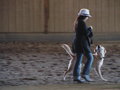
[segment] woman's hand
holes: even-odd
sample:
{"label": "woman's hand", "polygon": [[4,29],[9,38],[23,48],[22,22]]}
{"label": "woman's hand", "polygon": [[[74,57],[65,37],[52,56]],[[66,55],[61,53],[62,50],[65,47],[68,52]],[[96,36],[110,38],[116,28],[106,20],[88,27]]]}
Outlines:
{"label": "woman's hand", "polygon": [[89,25],[88,30],[92,32],[93,28],[94,27],[90,26]]}

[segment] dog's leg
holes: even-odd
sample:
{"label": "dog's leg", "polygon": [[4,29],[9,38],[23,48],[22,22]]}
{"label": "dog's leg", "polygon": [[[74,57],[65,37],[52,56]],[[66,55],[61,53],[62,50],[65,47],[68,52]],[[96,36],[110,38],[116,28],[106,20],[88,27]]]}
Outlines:
{"label": "dog's leg", "polygon": [[98,67],[96,59],[97,60],[98,60],[97,56],[98,56],[97,52],[96,52],[92,55],[94,56],[94,60],[93,64],[94,68],[93,68],[97,76],[99,76],[97,69],[97,65]]}
{"label": "dog's leg", "polygon": [[99,76],[98,72],[95,67],[94,70],[97,76]]}
{"label": "dog's leg", "polygon": [[101,79],[105,81],[106,81],[108,80],[104,79],[101,73],[101,68],[103,64],[103,60],[105,59],[101,59],[98,63],[96,67],[97,72]]}
{"label": "dog's leg", "polygon": [[65,81],[67,73],[71,71],[72,69],[71,62],[72,64],[72,58],[69,62],[68,68],[64,73],[64,77],[63,78]]}
{"label": "dog's leg", "polygon": [[63,79],[65,80],[66,79],[66,75],[73,70],[75,64],[75,60],[74,59],[76,58],[71,58],[70,62],[69,60],[68,69],[64,72],[64,76]]}
{"label": "dog's leg", "polygon": [[61,44],[62,48],[64,48],[66,52],[67,52],[71,59],[70,60],[68,65],[68,69],[66,70],[65,70],[63,78],[65,80],[66,79],[66,75],[73,70],[75,62],[75,57],[76,59],[75,54],[73,54],[70,48],[67,44],[62,44],[62,46]]}

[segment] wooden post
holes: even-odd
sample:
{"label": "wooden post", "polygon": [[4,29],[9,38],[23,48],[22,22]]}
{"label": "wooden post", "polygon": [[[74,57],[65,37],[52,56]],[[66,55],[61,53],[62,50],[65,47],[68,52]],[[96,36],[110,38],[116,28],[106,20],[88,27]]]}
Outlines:
{"label": "wooden post", "polygon": [[44,0],[44,33],[46,33],[47,35],[48,31],[48,26],[49,22],[48,24],[49,20],[49,0]]}

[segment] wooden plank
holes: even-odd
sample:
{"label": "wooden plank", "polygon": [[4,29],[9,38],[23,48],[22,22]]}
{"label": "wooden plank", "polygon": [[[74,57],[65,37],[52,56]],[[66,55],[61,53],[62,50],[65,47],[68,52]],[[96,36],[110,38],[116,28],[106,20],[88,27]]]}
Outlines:
{"label": "wooden plank", "polygon": [[48,33],[48,29],[49,19],[49,0],[44,0],[44,22],[45,20],[44,25],[44,33]]}
{"label": "wooden plank", "polygon": [[4,32],[3,27],[3,0],[0,0],[0,32]]}
{"label": "wooden plank", "polygon": [[115,12],[114,14],[115,10],[115,0],[109,0],[109,32],[114,32],[115,30],[114,25],[115,27]]}
{"label": "wooden plank", "polygon": [[[64,32],[65,28],[65,26],[64,28],[65,24],[63,24],[65,20],[62,18],[66,18],[64,17],[65,15],[66,14],[62,11],[66,8],[62,8],[65,6],[65,0],[58,0],[60,1],[55,3],[58,3],[56,5],[57,7],[56,12],[56,16],[55,21],[58,23],[54,26],[56,26],[55,32]],[[64,3],[64,4],[63,5],[63,3]]]}
{"label": "wooden plank", "polygon": [[117,8],[118,12],[118,20],[117,18],[118,22],[118,27],[117,32],[120,33],[120,0],[118,0],[118,10]]}
{"label": "wooden plank", "polygon": [[78,11],[76,7],[76,3],[77,2],[79,0],[76,0],[76,1],[75,3],[75,1],[73,0],[72,0],[73,4],[73,9],[72,13],[73,11],[72,18],[72,31],[70,32],[74,32],[74,23],[77,16]]}
{"label": "wooden plank", "polygon": [[23,32],[23,0],[16,0],[16,32]]}
{"label": "wooden plank", "polygon": [[[120,32],[120,0],[115,0],[115,27],[114,32],[117,32],[115,33]],[[112,26],[113,26],[113,25],[112,24]]]}
{"label": "wooden plank", "polygon": [[68,7],[68,27],[67,32],[72,32],[73,30],[73,10],[74,12],[73,7],[73,0],[69,0]]}
{"label": "wooden plank", "polygon": [[53,32],[54,28],[54,17],[55,19],[54,14],[54,0],[52,0],[48,3],[50,4],[49,7],[50,12],[49,17],[49,23],[48,28],[49,28],[48,32]]}
{"label": "wooden plank", "polygon": [[[64,28],[64,32],[67,32],[67,28],[68,26],[67,22],[68,18],[67,11],[68,2],[65,0],[64,1],[64,25],[65,23]],[[66,4],[67,4],[67,5],[66,6]]]}
{"label": "wooden plank", "polygon": [[73,10],[74,8],[73,13],[73,32],[75,32],[74,29],[74,25],[75,21],[78,16],[78,13],[81,8],[80,9],[80,5],[79,0],[74,1],[74,0],[73,1]]}
{"label": "wooden plank", "polygon": [[62,8],[63,12],[62,11],[63,23],[64,33],[66,30],[66,22],[65,21],[66,17],[65,14],[66,16],[65,11],[66,13],[65,7],[65,3],[64,5],[65,1],[64,0],[62,6],[63,4]]}
{"label": "wooden plank", "polygon": [[108,0],[102,0],[102,32],[109,32],[109,26],[108,28],[109,24],[109,22],[108,15],[109,17],[108,12]]}
{"label": "wooden plank", "polygon": [[9,32],[16,32],[16,0],[10,0],[9,3]]}
{"label": "wooden plank", "polygon": [[[41,4],[40,4],[41,7],[40,8],[41,8],[41,12],[40,12],[41,17],[40,17],[40,24],[41,24],[40,30],[41,32],[44,32],[44,13],[43,14],[44,6],[43,6],[44,4],[43,3],[44,3],[44,0],[40,0],[40,2]],[[50,23],[48,18],[48,25]],[[49,3],[50,3],[50,0],[49,0]],[[50,11],[49,12],[50,13]],[[50,29],[48,28],[48,29]],[[48,26],[49,27],[49,26]]]}
{"label": "wooden plank", "polygon": [[44,32],[43,26],[44,28],[44,23],[41,21],[43,21],[42,18],[42,14],[40,13],[43,13],[42,6],[43,8],[43,0],[34,0],[34,32]]}
{"label": "wooden plank", "polygon": [[97,22],[96,24],[97,20],[96,22],[96,0],[89,0],[88,3],[88,8],[90,11],[90,13],[92,17],[90,18],[89,18],[88,22],[89,26],[92,26],[93,28],[93,32],[97,32],[96,29],[97,24],[96,26]]}
{"label": "wooden plank", "polygon": [[68,3],[67,8],[67,14],[66,12],[67,16],[66,14],[67,18],[67,22],[66,20],[67,24],[67,28],[66,32],[72,32],[73,26],[72,17],[73,19],[72,14],[73,16],[73,10],[74,12],[73,7],[73,0],[69,0],[69,2],[67,3],[67,0],[66,1],[66,3],[67,5]]}
{"label": "wooden plank", "polygon": [[80,6],[79,0],[75,0],[77,1],[73,1],[73,6],[74,12],[73,10],[74,16],[76,18],[79,10],[80,10],[79,6]]}
{"label": "wooden plank", "polygon": [[64,14],[63,10],[64,10],[63,6],[64,8],[64,4],[61,4],[65,1],[64,0],[60,0],[59,4],[60,2],[59,8],[60,6],[59,10],[60,8],[59,13],[59,31],[57,32],[64,32],[65,28],[64,19],[63,19],[65,14]]}
{"label": "wooden plank", "polygon": [[98,33],[102,32],[102,1],[100,0],[96,0],[96,24],[97,22],[96,27],[96,32]]}
{"label": "wooden plank", "polygon": [[35,31],[34,28],[34,0],[29,0],[30,2],[29,9],[30,7],[30,28],[29,32],[34,32]]}
{"label": "wooden plank", "polygon": [[65,32],[66,28],[66,21],[65,23],[66,19],[65,21],[66,17],[65,14],[66,16],[66,12],[65,8],[66,10],[65,4],[65,0],[61,0],[60,4],[61,2],[60,11],[61,11],[60,14],[59,18],[61,19],[60,22],[60,27],[61,27],[59,32]]}
{"label": "wooden plank", "polygon": [[30,6],[29,0],[23,0],[23,32],[29,32],[30,28],[30,13],[29,4]]}
{"label": "wooden plank", "polygon": [[68,20],[68,17],[67,12],[68,14],[67,10],[67,6],[69,6],[65,4],[68,4],[68,1],[64,0],[64,21],[65,23],[64,32],[67,32],[68,22],[67,24]]}
{"label": "wooden plank", "polygon": [[57,15],[57,9],[58,1],[56,0],[54,0],[54,28],[53,32],[56,32],[58,26]]}
{"label": "wooden plank", "polygon": [[3,29],[4,31],[2,32],[9,32],[9,0],[3,0]]}
{"label": "wooden plank", "polygon": [[88,0],[79,0],[79,6],[80,10],[82,8],[88,8]]}
{"label": "wooden plank", "polygon": [[[50,31],[53,32],[60,32],[65,31],[61,28],[64,27],[64,23],[63,25],[64,21],[64,17],[65,17],[64,13],[65,15],[64,10],[65,9],[64,6],[65,4],[62,3],[65,1],[61,0],[59,1],[53,0],[53,4],[54,6],[51,13],[53,12],[54,13],[53,16],[53,20],[51,19],[53,23],[54,21],[54,26],[53,30]],[[63,8],[64,8],[64,9],[63,10]]]}

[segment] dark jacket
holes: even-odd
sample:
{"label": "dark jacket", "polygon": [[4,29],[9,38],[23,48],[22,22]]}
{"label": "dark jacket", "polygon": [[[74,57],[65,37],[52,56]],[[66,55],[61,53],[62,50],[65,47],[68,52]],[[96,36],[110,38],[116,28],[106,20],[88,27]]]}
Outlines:
{"label": "dark jacket", "polygon": [[85,23],[85,22],[81,20],[80,19],[76,28],[76,33],[73,45],[72,44],[73,52],[76,53],[91,53],[91,51],[90,46],[92,42],[91,37],[92,39],[93,35],[92,31],[90,27],[88,28]]}

